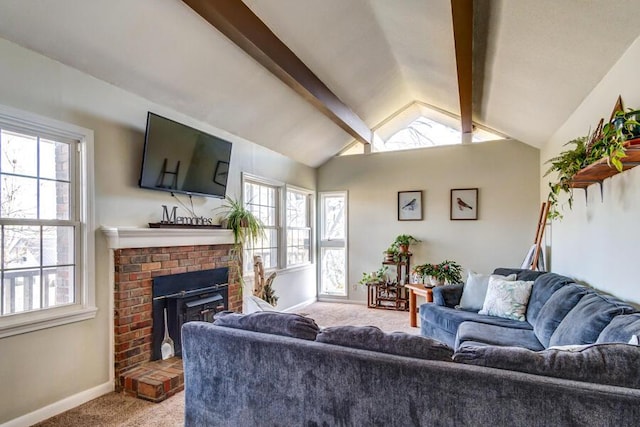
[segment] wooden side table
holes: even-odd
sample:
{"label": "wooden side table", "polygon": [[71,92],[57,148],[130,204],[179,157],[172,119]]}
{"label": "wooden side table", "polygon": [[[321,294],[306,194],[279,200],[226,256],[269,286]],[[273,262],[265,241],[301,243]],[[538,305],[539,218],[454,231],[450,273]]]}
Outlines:
{"label": "wooden side table", "polygon": [[423,284],[406,284],[405,286],[409,291],[409,304],[410,326],[413,327],[417,327],[417,311],[416,296],[419,295],[425,297],[427,302],[433,302],[433,296],[431,287],[427,287]]}

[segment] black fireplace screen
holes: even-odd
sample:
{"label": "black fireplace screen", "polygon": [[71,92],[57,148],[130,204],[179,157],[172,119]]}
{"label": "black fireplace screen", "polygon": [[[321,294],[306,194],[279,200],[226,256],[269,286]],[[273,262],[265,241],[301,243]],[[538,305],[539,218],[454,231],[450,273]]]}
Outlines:
{"label": "black fireplace screen", "polygon": [[174,342],[175,356],[181,356],[181,328],[184,323],[195,320],[212,322],[214,315],[218,312],[228,309],[228,267],[214,269],[157,277],[153,279],[153,317],[152,340],[152,360],[161,359],[161,344],[164,337],[164,309],[167,309],[167,320],[169,335]]}

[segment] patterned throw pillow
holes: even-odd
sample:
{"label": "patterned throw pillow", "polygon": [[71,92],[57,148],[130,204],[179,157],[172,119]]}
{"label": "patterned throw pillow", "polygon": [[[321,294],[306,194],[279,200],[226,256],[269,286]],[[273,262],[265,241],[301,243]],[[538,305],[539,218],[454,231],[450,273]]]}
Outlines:
{"label": "patterned throw pillow", "polygon": [[455,308],[471,311],[478,311],[482,308],[486,295],[490,277],[500,278],[506,280],[513,281],[517,279],[517,275],[514,273],[507,276],[479,274],[469,270],[466,283],[465,283],[459,305]]}
{"label": "patterned throw pillow", "polygon": [[532,288],[534,282],[530,281],[508,281],[501,279],[490,277],[489,283],[486,297],[482,309],[479,314],[494,316],[521,321],[526,321],[525,315]]}

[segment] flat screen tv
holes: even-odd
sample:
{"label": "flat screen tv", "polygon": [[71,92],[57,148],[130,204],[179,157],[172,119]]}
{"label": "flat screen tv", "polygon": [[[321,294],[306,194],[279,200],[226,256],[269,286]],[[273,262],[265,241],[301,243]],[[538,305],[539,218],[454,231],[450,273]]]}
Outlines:
{"label": "flat screen tv", "polygon": [[144,188],[194,195],[208,196],[221,198],[225,197],[232,143],[185,125],[149,112],[147,120],[143,160],[139,185]]}

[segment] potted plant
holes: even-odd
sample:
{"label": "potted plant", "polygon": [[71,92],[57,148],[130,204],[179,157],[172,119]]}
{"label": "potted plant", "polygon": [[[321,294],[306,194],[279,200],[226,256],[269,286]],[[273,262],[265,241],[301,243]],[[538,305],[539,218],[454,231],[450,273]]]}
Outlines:
{"label": "potted plant", "polygon": [[399,259],[399,255],[397,247],[393,242],[383,253],[385,256],[384,262],[397,262]]}
{"label": "potted plant", "polygon": [[264,236],[264,226],[260,219],[255,216],[252,212],[247,209],[242,201],[226,196],[225,203],[217,210],[221,211],[221,222],[225,224],[227,228],[232,229],[235,244],[245,244],[249,242],[254,242]]}
{"label": "potted plant", "polygon": [[573,193],[570,184],[571,180],[576,173],[586,165],[587,155],[587,136],[582,136],[568,142],[563,146],[574,145],[573,149],[563,151],[557,156],[548,160],[546,163],[550,163],[551,165],[544,175],[545,177],[554,172],[557,172],[557,182],[549,182],[550,190],[548,198],[551,205],[549,212],[549,218],[563,218],[558,209],[558,197],[561,191],[569,194],[568,204],[571,209],[573,201]]}
{"label": "potted plant", "polygon": [[240,291],[242,292],[245,285],[241,268],[242,250],[249,242],[254,243],[259,239],[264,237],[264,226],[261,220],[245,207],[242,201],[227,196],[223,205],[217,209],[220,213],[219,216],[222,224],[233,232],[235,245],[230,251],[231,262],[230,267],[235,269],[240,285]]}
{"label": "potted plant", "polygon": [[614,168],[620,173],[623,169],[622,159],[626,156],[627,140],[640,136],[640,124],[637,120],[640,115],[640,110],[629,110],[628,112],[616,111],[611,121],[603,126],[601,130],[596,130],[596,135],[591,142],[589,137],[580,137],[570,141],[564,145],[575,145],[574,149],[561,152],[558,156],[550,159],[546,162],[551,164],[544,177],[553,172],[557,173],[557,181],[549,183],[550,191],[548,199],[551,205],[549,212],[549,218],[563,218],[558,209],[558,197],[561,192],[565,192],[569,195],[568,204],[571,210],[573,201],[573,194],[571,184],[573,177],[582,169],[592,164],[605,159],[608,165]]}
{"label": "potted plant", "polygon": [[460,265],[453,261],[446,260],[438,264],[430,264],[430,263],[419,265],[414,268],[414,272],[423,277],[423,282],[428,276],[430,283],[434,286],[439,286],[445,284],[453,284],[462,282],[462,277],[461,273],[462,269]]}
{"label": "potted plant", "polygon": [[386,265],[374,272],[370,273],[363,273],[361,280],[357,283],[364,285],[377,284],[385,282],[387,281],[386,275],[388,268]]}
{"label": "potted plant", "polygon": [[408,253],[410,244],[414,243],[418,243],[421,241],[410,235],[402,234],[396,237],[394,244],[398,248],[400,253]]}

